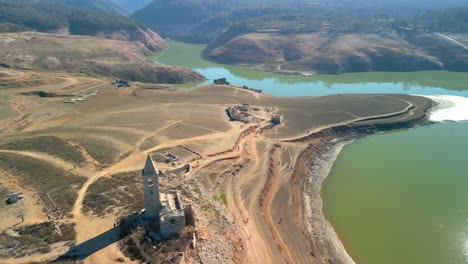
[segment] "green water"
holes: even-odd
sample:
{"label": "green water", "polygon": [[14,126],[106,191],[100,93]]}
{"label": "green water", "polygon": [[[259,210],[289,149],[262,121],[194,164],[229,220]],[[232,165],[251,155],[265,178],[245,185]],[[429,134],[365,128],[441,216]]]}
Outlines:
{"label": "green water", "polygon": [[430,264],[468,263],[468,142],[467,137],[468,123],[451,123],[397,132],[359,140],[351,145],[346,146],[335,164],[323,189],[324,210],[348,250],[358,263],[367,264],[423,263]]}
{"label": "green water", "polygon": [[[191,68],[205,76],[209,80],[195,85],[211,84],[213,79],[225,77],[232,83],[238,85],[246,85],[253,88],[262,89],[264,93],[279,96],[313,96],[342,93],[396,93],[429,94],[446,94],[468,96],[466,83],[468,83],[468,73],[460,73],[439,71],[431,72],[426,71],[405,73],[374,72],[368,73],[357,73],[338,75],[294,76],[257,71],[242,67],[219,64],[202,59],[200,55],[206,45],[196,45],[177,42],[170,42],[170,48],[153,56],[153,60],[163,64],[185,66]],[[188,87],[192,85],[184,85]]]}
{"label": "green water", "polygon": [[[345,244],[347,250],[359,264],[451,264],[468,263],[468,139],[468,123],[446,123],[416,129],[394,132],[360,140],[346,147],[334,166],[323,191],[324,211]],[[278,96],[310,96],[343,93],[399,93],[432,95],[436,94],[468,97],[468,73],[434,72],[389,73],[381,72],[335,75],[322,75],[306,77],[281,75],[256,71],[245,68],[212,63],[202,59],[200,55],[205,45],[193,45],[172,41],[170,49],[155,55],[154,59],[162,64],[188,66],[206,76],[209,81],[185,86],[189,87],[211,83],[214,78],[226,77],[231,83],[262,89],[265,93]]]}

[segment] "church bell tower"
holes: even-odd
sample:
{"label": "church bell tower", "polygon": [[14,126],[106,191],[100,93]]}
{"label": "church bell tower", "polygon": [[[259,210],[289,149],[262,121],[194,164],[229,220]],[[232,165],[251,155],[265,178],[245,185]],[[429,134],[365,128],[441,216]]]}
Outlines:
{"label": "church bell tower", "polygon": [[158,181],[159,173],[150,155],[148,155],[142,173],[144,188],[145,217],[159,220],[159,213],[161,206],[159,191],[159,183]]}

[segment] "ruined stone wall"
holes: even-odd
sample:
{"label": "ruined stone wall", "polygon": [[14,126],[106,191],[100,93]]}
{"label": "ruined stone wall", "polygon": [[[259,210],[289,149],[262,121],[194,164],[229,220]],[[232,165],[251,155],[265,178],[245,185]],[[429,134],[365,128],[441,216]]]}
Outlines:
{"label": "ruined stone wall", "polygon": [[164,175],[168,175],[173,174],[177,175],[182,174],[186,174],[190,172],[191,170],[191,165],[189,164],[187,164],[183,166],[182,167],[171,170],[168,170],[164,172]]}
{"label": "ruined stone wall", "polygon": [[166,238],[170,237],[170,236],[178,234],[179,232],[180,231],[184,229],[186,225],[184,212],[185,211],[181,210],[179,211],[175,211],[163,214],[161,214],[160,219],[160,223],[161,235]]}

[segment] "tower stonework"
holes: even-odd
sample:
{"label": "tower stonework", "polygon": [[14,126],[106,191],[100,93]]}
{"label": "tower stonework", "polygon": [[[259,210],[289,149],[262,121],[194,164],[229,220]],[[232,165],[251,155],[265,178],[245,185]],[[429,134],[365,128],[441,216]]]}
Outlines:
{"label": "tower stonework", "polygon": [[186,211],[193,215],[190,206],[186,208],[183,206],[181,198],[178,192],[174,191],[160,194],[159,189],[159,173],[150,155],[148,155],[142,173],[144,189],[144,197],[145,211],[143,217],[154,229],[162,238],[166,239],[179,234],[185,227],[187,223],[186,218]]}
{"label": "tower stonework", "polygon": [[161,208],[161,204],[159,190],[159,173],[150,155],[148,155],[142,173],[144,188],[145,217],[151,218],[159,222],[159,213]]}

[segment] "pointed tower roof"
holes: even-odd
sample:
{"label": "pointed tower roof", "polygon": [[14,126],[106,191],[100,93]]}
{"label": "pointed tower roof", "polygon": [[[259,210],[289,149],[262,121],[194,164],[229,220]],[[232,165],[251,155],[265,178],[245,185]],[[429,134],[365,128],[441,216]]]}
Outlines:
{"label": "pointed tower roof", "polygon": [[158,172],[150,155],[148,154],[145,164],[145,165],[143,169],[143,174],[157,174]]}

